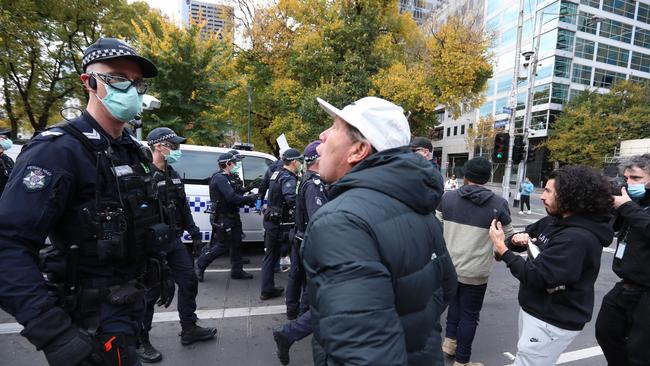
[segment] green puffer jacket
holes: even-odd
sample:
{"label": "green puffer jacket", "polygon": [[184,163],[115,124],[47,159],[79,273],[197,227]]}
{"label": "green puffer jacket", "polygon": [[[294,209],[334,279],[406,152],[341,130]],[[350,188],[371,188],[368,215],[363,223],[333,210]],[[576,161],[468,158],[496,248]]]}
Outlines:
{"label": "green puffer jacket", "polygon": [[456,275],[444,243],[441,226],[433,213],[440,200],[443,190],[442,178],[425,159],[405,149],[391,149],[371,155],[330,187],[331,201],[316,212],[307,229],[303,250],[314,329],[313,348],[315,365],[433,365],[442,361],[437,325],[439,317],[456,288]]}

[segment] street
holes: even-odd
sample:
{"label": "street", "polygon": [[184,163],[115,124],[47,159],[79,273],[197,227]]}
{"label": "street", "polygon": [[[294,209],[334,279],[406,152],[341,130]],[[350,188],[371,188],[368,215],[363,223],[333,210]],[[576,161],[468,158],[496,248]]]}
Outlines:
{"label": "street", "polygon": [[[230,280],[228,268],[228,258],[218,258],[206,273],[205,282],[199,284],[198,315],[203,325],[218,326],[217,339],[185,347],[180,344],[178,317],[174,304],[168,308],[157,308],[151,338],[152,342],[163,354],[161,365],[280,365],[275,355],[275,346],[271,333],[272,328],[286,321],[283,299],[264,301],[259,300],[260,267],[263,255],[262,245],[246,245],[243,253],[253,261],[247,269],[256,276],[251,281]],[[481,314],[481,319],[473,347],[472,361],[478,361],[490,366],[509,365],[516,351],[518,306],[517,301],[518,282],[511,276],[504,263],[495,263]],[[594,338],[594,322],[603,296],[617,280],[611,269],[613,253],[608,247],[602,257],[600,275],[596,284],[596,305],[593,319],[560,358],[558,364],[591,366],[606,364]],[[3,358],[2,364],[18,366],[34,366],[47,365],[41,352],[37,352],[29,342],[18,334],[21,328],[9,314],[0,312],[0,352]],[[311,365],[311,337],[293,345],[291,352],[291,365]],[[533,214],[521,216],[513,209],[513,223],[520,228],[546,215],[539,199],[539,192],[532,196]],[[287,273],[276,274],[276,284],[286,285]],[[453,360],[446,358],[446,364],[451,365]]]}

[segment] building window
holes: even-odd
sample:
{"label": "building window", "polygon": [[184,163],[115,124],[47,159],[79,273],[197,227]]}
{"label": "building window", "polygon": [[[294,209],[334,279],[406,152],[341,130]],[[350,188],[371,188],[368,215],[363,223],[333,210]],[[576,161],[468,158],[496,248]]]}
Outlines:
{"label": "building window", "polygon": [[561,14],[559,20],[565,23],[576,24],[577,4],[572,3],[568,2],[562,1],[560,8],[559,14]]}
{"label": "building window", "polygon": [[482,117],[492,115],[493,111],[493,103],[491,102],[487,102],[480,108],[479,112],[479,116]]}
{"label": "building window", "polygon": [[517,22],[518,16],[518,6],[510,6],[506,8],[506,9],[502,14],[502,24],[507,25],[512,24]]}
{"label": "building window", "polygon": [[468,130],[469,128],[470,130],[473,129],[473,125],[471,122],[468,126]]}
{"label": "building window", "polygon": [[578,83],[584,85],[591,85],[591,81],[592,67],[573,63],[572,82]]}
{"label": "building window", "polygon": [[629,58],[629,51],[618,47],[608,45],[601,43],[599,43],[596,61],[618,66],[627,67]]}
{"label": "building window", "polygon": [[464,135],[465,133],[465,125],[461,125],[461,135]]}
{"label": "building window", "polygon": [[541,35],[540,41],[539,54],[541,56],[547,55],[553,53],[557,47],[558,39],[558,28],[552,30]]}
{"label": "building window", "polygon": [[516,27],[502,33],[500,47],[506,47],[512,45],[515,41],[517,32],[517,28]]}
{"label": "building window", "polygon": [[627,43],[631,43],[631,38],[633,29],[631,25],[620,22],[610,19],[605,19],[601,22],[600,31],[600,36],[606,37],[615,40]]}
{"label": "building window", "polygon": [[630,75],[629,80],[636,83],[640,83],[645,84],[649,82],[650,80],[650,79],[637,76],[633,75]]}
{"label": "building window", "polygon": [[557,44],[557,49],[560,50],[571,51],[573,50],[574,36],[574,32],[564,29],[560,29],[558,33]]}
{"label": "building window", "polygon": [[494,91],[495,81],[493,78],[491,78],[487,80],[486,87],[486,91],[485,95],[487,96],[491,96],[494,95]]}
{"label": "building window", "polygon": [[593,60],[594,51],[595,47],[595,42],[579,38],[576,38],[575,49],[575,57],[578,57],[590,60]]}
{"label": "building window", "polygon": [[551,84],[549,83],[550,84],[546,84],[538,86],[534,88],[533,101],[533,105],[536,105],[545,104],[549,102],[549,97]]}
{"label": "building window", "polygon": [[450,135],[450,131],[452,130],[448,127],[447,129],[446,136],[449,137]]}
{"label": "building window", "polygon": [[635,34],[635,38],[634,43],[635,45],[643,47],[648,48],[650,49],[650,31],[643,29],[637,27]]}
{"label": "building window", "polygon": [[631,67],[633,69],[641,71],[650,73],[650,55],[648,55],[636,52],[632,52]]}
{"label": "building window", "polygon": [[556,77],[569,78],[570,76],[571,63],[571,59],[569,58],[557,56],[555,57],[554,76]]}
{"label": "building window", "polygon": [[622,80],[625,80],[626,76],[625,74],[596,68],[594,74],[594,80],[592,85],[596,87],[605,88],[611,88],[611,86]]}
{"label": "building window", "polygon": [[488,0],[487,9],[487,14],[488,16],[495,13],[496,10],[498,10],[501,4],[501,0]]}
{"label": "building window", "polygon": [[574,89],[570,89],[569,92],[569,100],[573,99],[573,98],[577,97],[583,93],[584,91],[585,90]]}
{"label": "building window", "polygon": [[546,130],[547,114],[548,111],[544,110],[546,111],[541,111],[533,112],[532,114],[529,128],[535,130]]}
{"label": "building window", "polygon": [[551,77],[551,76],[553,72],[554,62],[554,57],[550,57],[543,60],[542,60],[538,63],[538,67],[536,71],[536,78],[539,80],[546,78]]}
{"label": "building window", "polygon": [[578,31],[584,32],[596,35],[596,24],[598,23],[592,20],[593,14],[588,13],[580,11],[578,18]]}
{"label": "building window", "polygon": [[650,4],[642,3],[644,2],[639,2],[637,20],[645,23],[650,24]]}
{"label": "building window", "polygon": [[498,79],[497,94],[500,93],[510,91],[512,86],[512,75],[505,75]]}
{"label": "building window", "polygon": [[551,103],[562,104],[564,104],[568,99],[569,86],[564,84],[554,83],[552,85],[551,99]]}
{"label": "building window", "polygon": [[453,135],[456,136],[458,131],[458,126],[454,126],[453,129]]}
{"label": "building window", "polygon": [[495,114],[499,114],[503,113],[503,108],[507,106],[507,104],[508,98],[502,98],[495,101]]}
{"label": "building window", "polygon": [[525,109],[525,105],[527,101],[527,93],[523,92],[521,92],[517,94],[517,103],[516,110],[521,110]]}
{"label": "building window", "polygon": [[600,7],[600,0],[580,0],[580,3],[597,9]]}
{"label": "building window", "polygon": [[627,18],[634,19],[634,17],[636,2],[635,0],[603,0],[603,5],[602,9],[609,12],[627,17]]}

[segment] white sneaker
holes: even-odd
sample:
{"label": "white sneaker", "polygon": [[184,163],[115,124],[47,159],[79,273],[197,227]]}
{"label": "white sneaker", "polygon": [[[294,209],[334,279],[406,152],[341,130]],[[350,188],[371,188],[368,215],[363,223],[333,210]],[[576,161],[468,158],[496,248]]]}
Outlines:
{"label": "white sneaker", "polygon": [[280,265],[283,266],[290,266],[291,264],[290,257],[288,256],[284,256],[286,257],[281,257],[280,261]]}
{"label": "white sneaker", "polygon": [[519,211],[518,213],[519,215],[523,215],[525,213],[523,211]]}
{"label": "white sneaker", "polygon": [[528,215],[532,214],[532,211],[530,210],[528,210],[527,213],[528,214],[530,214]]}

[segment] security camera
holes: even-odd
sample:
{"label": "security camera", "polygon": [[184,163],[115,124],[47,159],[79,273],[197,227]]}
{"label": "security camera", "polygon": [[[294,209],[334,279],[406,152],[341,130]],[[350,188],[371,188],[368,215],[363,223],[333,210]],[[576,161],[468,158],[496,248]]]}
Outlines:
{"label": "security camera", "polygon": [[535,52],[531,50],[526,50],[528,51],[523,51],[521,55],[524,57],[525,61],[530,61],[530,60],[535,53]]}
{"label": "security camera", "polygon": [[161,104],[160,100],[159,100],[153,96],[146,94],[144,96],[143,94],[142,105],[142,110],[150,110],[159,109],[161,105]]}
{"label": "security camera", "polygon": [[535,136],[536,132],[536,130],[532,129],[529,128],[528,131],[528,136],[531,137]]}

